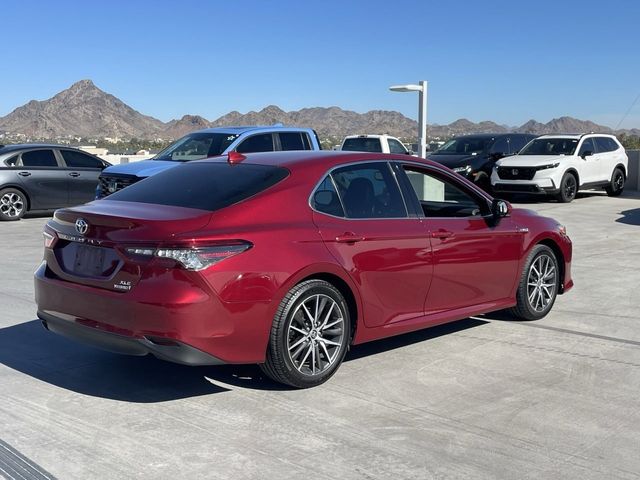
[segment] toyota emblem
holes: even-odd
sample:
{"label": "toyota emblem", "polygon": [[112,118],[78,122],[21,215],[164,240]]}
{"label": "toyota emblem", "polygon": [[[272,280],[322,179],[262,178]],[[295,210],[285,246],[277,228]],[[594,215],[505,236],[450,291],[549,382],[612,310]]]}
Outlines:
{"label": "toyota emblem", "polygon": [[89,225],[87,221],[81,218],[78,218],[75,223],[75,228],[77,232],[81,235],[85,235],[89,229]]}

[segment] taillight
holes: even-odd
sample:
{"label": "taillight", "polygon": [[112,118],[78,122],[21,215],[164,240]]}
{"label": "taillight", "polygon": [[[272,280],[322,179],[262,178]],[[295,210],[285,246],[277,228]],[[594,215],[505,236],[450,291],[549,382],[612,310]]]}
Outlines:
{"label": "taillight", "polygon": [[248,250],[252,245],[246,242],[240,242],[238,243],[203,246],[188,248],[163,248],[135,247],[125,248],[127,255],[142,257],[154,257],[165,258],[173,260],[188,270],[198,271],[203,270],[221,261]]}
{"label": "taillight", "polygon": [[43,230],[44,243],[44,247],[47,248],[52,248],[55,243],[57,239],[57,237],[54,232],[49,232],[45,230],[44,232]]}

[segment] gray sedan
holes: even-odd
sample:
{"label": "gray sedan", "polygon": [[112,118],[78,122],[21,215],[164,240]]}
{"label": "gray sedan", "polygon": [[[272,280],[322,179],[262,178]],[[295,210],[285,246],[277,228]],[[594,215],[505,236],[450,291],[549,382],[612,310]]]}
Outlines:
{"label": "gray sedan", "polygon": [[93,200],[100,172],[111,164],[80,150],[70,147],[46,144],[21,144],[17,145],[0,146],[0,220],[18,220],[28,211],[48,210],[81,204]]}

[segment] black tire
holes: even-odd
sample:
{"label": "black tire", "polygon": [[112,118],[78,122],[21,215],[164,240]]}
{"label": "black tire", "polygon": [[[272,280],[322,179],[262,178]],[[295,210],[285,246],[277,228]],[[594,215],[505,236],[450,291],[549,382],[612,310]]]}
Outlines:
{"label": "black tire", "polygon": [[[555,303],[560,283],[560,271],[557,258],[552,249],[545,245],[538,244],[531,250],[524,267],[520,280],[516,296],[517,304],[508,311],[518,319],[527,320],[538,320],[547,315]],[[544,275],[545,272],[550,272],[552,268],[554,273],[553,278]],[[541,271],[537,276],[532,267]],[[538,286],[532,286],[534,282]],[[549,297],[546,301],[547,293]]]}
{"label": "black tire", "polygon": [[619,168],[615,168],[610,183],[605,189],[608,196],[616,197],[622,194],[624,189],[625,181],[625,177],[624,172]]}
{"label": "black tire", "polygon": [[[343,295],[331,284],[322,280],[309,280],[300,283],[290,290],[280,304],[273,321],[265,362],[259,366],[267,376],[277,382],[298,388],[307,388],[316,386],[325,382],[335,373],[342,362],[349,346],[351,335],[351,322],[347,305]],[[311,304],[313,313],[308,314],[304,309]],[[313,311],[314,302],[319,306],[320,312]],[[326,341],[340,344],[339,346],[329,345]],[[315,326],[311,317],[315,318]]]}
{"label": "black tire", "polygon": [[12,188],[7,188],[0,191],[0,221],[16,221],[21,219],[27,211],[28,205],[27,199],[24,193],[19,190]]}
{"label": "black tire", "polygon": [[557,196],[558,201],[562,203],[569,203],[574,200],[578,190],[578,182],[577,177],[572,173],[568,172],[564,174],[564,175],[561,181],[560,190]]}

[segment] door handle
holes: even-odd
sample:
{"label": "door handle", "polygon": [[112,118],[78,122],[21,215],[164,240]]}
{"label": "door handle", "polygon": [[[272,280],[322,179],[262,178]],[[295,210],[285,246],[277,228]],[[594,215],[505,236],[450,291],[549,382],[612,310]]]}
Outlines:
{"label": "door handle", "polygon": [[76,172],[72,172],[68,174],[70,175],[68,176],[75,177],[79,177],[80,175],[80,173]]}
{"label": "door handle", "polygon": [[431,233],[431,237],[434,238],[444,239],[448,238],[452,238],[454,235],[454,233],[450,231],[443,230],[440,230],[436,231],[432,231]]}
{"label": "door handle", "polygon": [[31,172],[23,171],[21,172],[19,172],[18,175],[25,177],[27,177],[31,175]]}
{"label": "door handle", "polygon": [[335,241],[339,243],[354,243],[365,240],[364,239],[364,237],[358,236],[354,234],[356,233],[350,232],[345,232],[344,234],[336,236]]}

